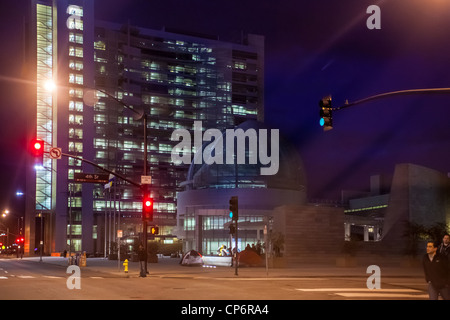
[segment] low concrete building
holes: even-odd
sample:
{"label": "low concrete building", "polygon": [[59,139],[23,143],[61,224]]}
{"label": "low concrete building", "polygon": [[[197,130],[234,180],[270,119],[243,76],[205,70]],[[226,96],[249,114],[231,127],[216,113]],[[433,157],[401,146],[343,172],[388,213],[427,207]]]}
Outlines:
{"label": "low concrete building", "polygon": [[437,223],[449,224],[450,220],[450,180],[448,175],[432,169],[417,165],[407,163],[396,166],[392,183],[388,206],[384,220],[382,242],[384,247],[389,248],[389,250],[403,253],[406,247],[405,240],[405,234],[408,222],[417,224],[429,227]]}
{"label": "low concrete building", "polygon": [[450,220],[450,180],[448,175],[433,169],[410,163],[396,164],[392,180],[388,188],[374,188],[371,177],[371,191],[364,195],[348,196],[348,205],[345,211],[345,234],[346,240],[352,240],[375,241],[379,244],[369,246],[374,250],[379,252],[400,254],[405,253],[407,248],[411,249],[406,236],[408,224],[415,224],[428,228],[437,224],[448,224]]}

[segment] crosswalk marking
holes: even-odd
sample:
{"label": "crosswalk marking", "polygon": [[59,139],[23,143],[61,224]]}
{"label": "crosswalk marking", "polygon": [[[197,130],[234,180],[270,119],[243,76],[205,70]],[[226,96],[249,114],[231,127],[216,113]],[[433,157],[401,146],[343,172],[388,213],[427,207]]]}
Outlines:
{"label": "crosswalk marking", "polygon": [[429,294],[424,294],[422,290],[402,288],[388,289],[379,289],[357,288],[296,288],[296,290],[304,292],[326,292],[329,294],[336,295],[348,298],[372,298],[395,299],[404,298],[427,299]]}
{"label": "crosswalk marking", "polygon": [[[0,280],[5,279],[13,278],[28,279],[38,279],[41,277],[41,278],[52,279],[64,279],[67,277],[58,276],[44,275],[46,276],[38,276],[20,275],[17,276],[12,274],[8,276],[10,277],[4,276],[0,276]],[[95,279],[104,279],[104,277],[94,276],[92,276],[88,278]]]}
{"label": "crosswalk marking", "polygon": [[400,293],[379,293],[375,292],[371,293],[366,293],[362,292],[358,293],[344,292],[346,293],[336,293],[336,296],[337,295],[350,298],[384,298],[388,299],[397,298],[417,298],[426,299],[429,297],[428,294],[414,294],[408,293],[410,294]]}
{"label": "crosswalk marking", "polygon": [[305,288],[307,289],[299,288],[301,289],[296,289],[296,290],[308,292],[357,292],[381,292],[385,293],[387,292],[416,293],[422,292],[422,291],[414,289],[379,289],[357,288],[310,288],[312,289]]}
{"label": "crosswalk marking", "polygon": [[[325,278],[305,277],[304,278],[298,277],[253,277],[242,278],[232,277],[219,277],[217,278],[213,278],[217,281],[269,281],[267,280],[274,281],[294,281],[292,280],[299,281],[319,281],[330,280]],[[208,280],[212,279],[209,277],[198,276],[200,277],[193,277],[193,279],[200,280]],[[177,276],[173,276],[163,275],[159,277],[165,278],[163,277],[177,277]],[[186,277],[184,276],[178,276],[180,277]]]}

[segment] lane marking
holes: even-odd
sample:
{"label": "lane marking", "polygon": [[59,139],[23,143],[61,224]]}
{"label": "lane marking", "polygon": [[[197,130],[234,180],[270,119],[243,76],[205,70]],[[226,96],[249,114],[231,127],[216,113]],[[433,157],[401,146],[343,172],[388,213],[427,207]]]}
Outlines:
{"label": "lane marking", "polygon": [[427,299],[429,298],[428,294],[424,294],[423,290],[398,288],[396,289],[379,289],[357,288],[313,288],[309,289],[301,288],[296,288],[295,290],[306,292],[326,292],[329,294],[336,295],[348,298],[382,298],[387,299],[404,298]]}
{"label": "lane marking", "polygon": [[[227,281],[225,280],[232,281],[268,281],[266,280],[275,281],[306,281],[304,280],[313,281],[321,281],[328,280],[330,279],[322,278],[311,278],[307,277],[303,278],[292,278],[294,277],[288,278],[273,277],[271,278],[267,277],[251,278],[239,278],[237,277],[233,278],[229,277],[225,277],[221,278],[213,278],[216,280]],[[194,279],[202,279],[209,280],[212,278],[206,277],[194,277]]]}
{"label": "lane marking", "polygon": [[360,292],[364,293],[365,292],[369,292],[374,293],[372,292],[386,293],[391,292],[412,293],[420,293],[424,291],[422,291],[414,289],[379,289],[357,288],[313,288],[309,289],[297,288],[296,290],[307,292]]}
{"label": "lane marking", "polygon": [[430,295],[426,294],[413,294],[391,293],[375,293],[377,292],[371,293],[352,293],[348,292],[346,293],[336,293],[336,296],[337,295],[350,298],[413,298],[428,299]]}

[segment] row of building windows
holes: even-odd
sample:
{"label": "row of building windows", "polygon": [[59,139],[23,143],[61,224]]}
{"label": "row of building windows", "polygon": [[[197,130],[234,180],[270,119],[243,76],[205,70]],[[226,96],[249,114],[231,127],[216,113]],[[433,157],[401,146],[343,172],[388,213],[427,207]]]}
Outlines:
{"label": "row of building windows", "polygon": [[[229,217],[225,215],[218,215],[208,216],[204,215],[206,216],[202,216],[202,230],[223,230],[225,224],[231,221]],[[196,225],[195,221],[195,217],[192,215],[185,215],[184,222],[184,230],[189,231],[195,230]],[[239,222],[264,222],[264,216],[241,216]]]}

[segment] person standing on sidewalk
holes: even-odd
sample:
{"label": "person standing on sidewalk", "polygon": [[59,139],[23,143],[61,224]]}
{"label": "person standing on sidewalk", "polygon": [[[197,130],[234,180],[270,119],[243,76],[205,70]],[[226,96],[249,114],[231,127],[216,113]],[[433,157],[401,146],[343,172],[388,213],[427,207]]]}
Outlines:
{"label": "person standing on sidewalk", "polygon": [[425,279],[428,284],[429,300],[438,300],[440,294],[444,300],[450,300],[449,285],[449,274],[448,261],[447,257],[438,253],[437,250],[438,245],[432,241],[428,241],[426,249],[426,253],[423,258],[423,266],[425,275]]}
{"label": "person standing on sidewalk", "polygon": [[140,244],[138,250],[138,256],[140,263],[140,277],[146,277],[145,262],[147,259],[147,254],[142,244]]}

